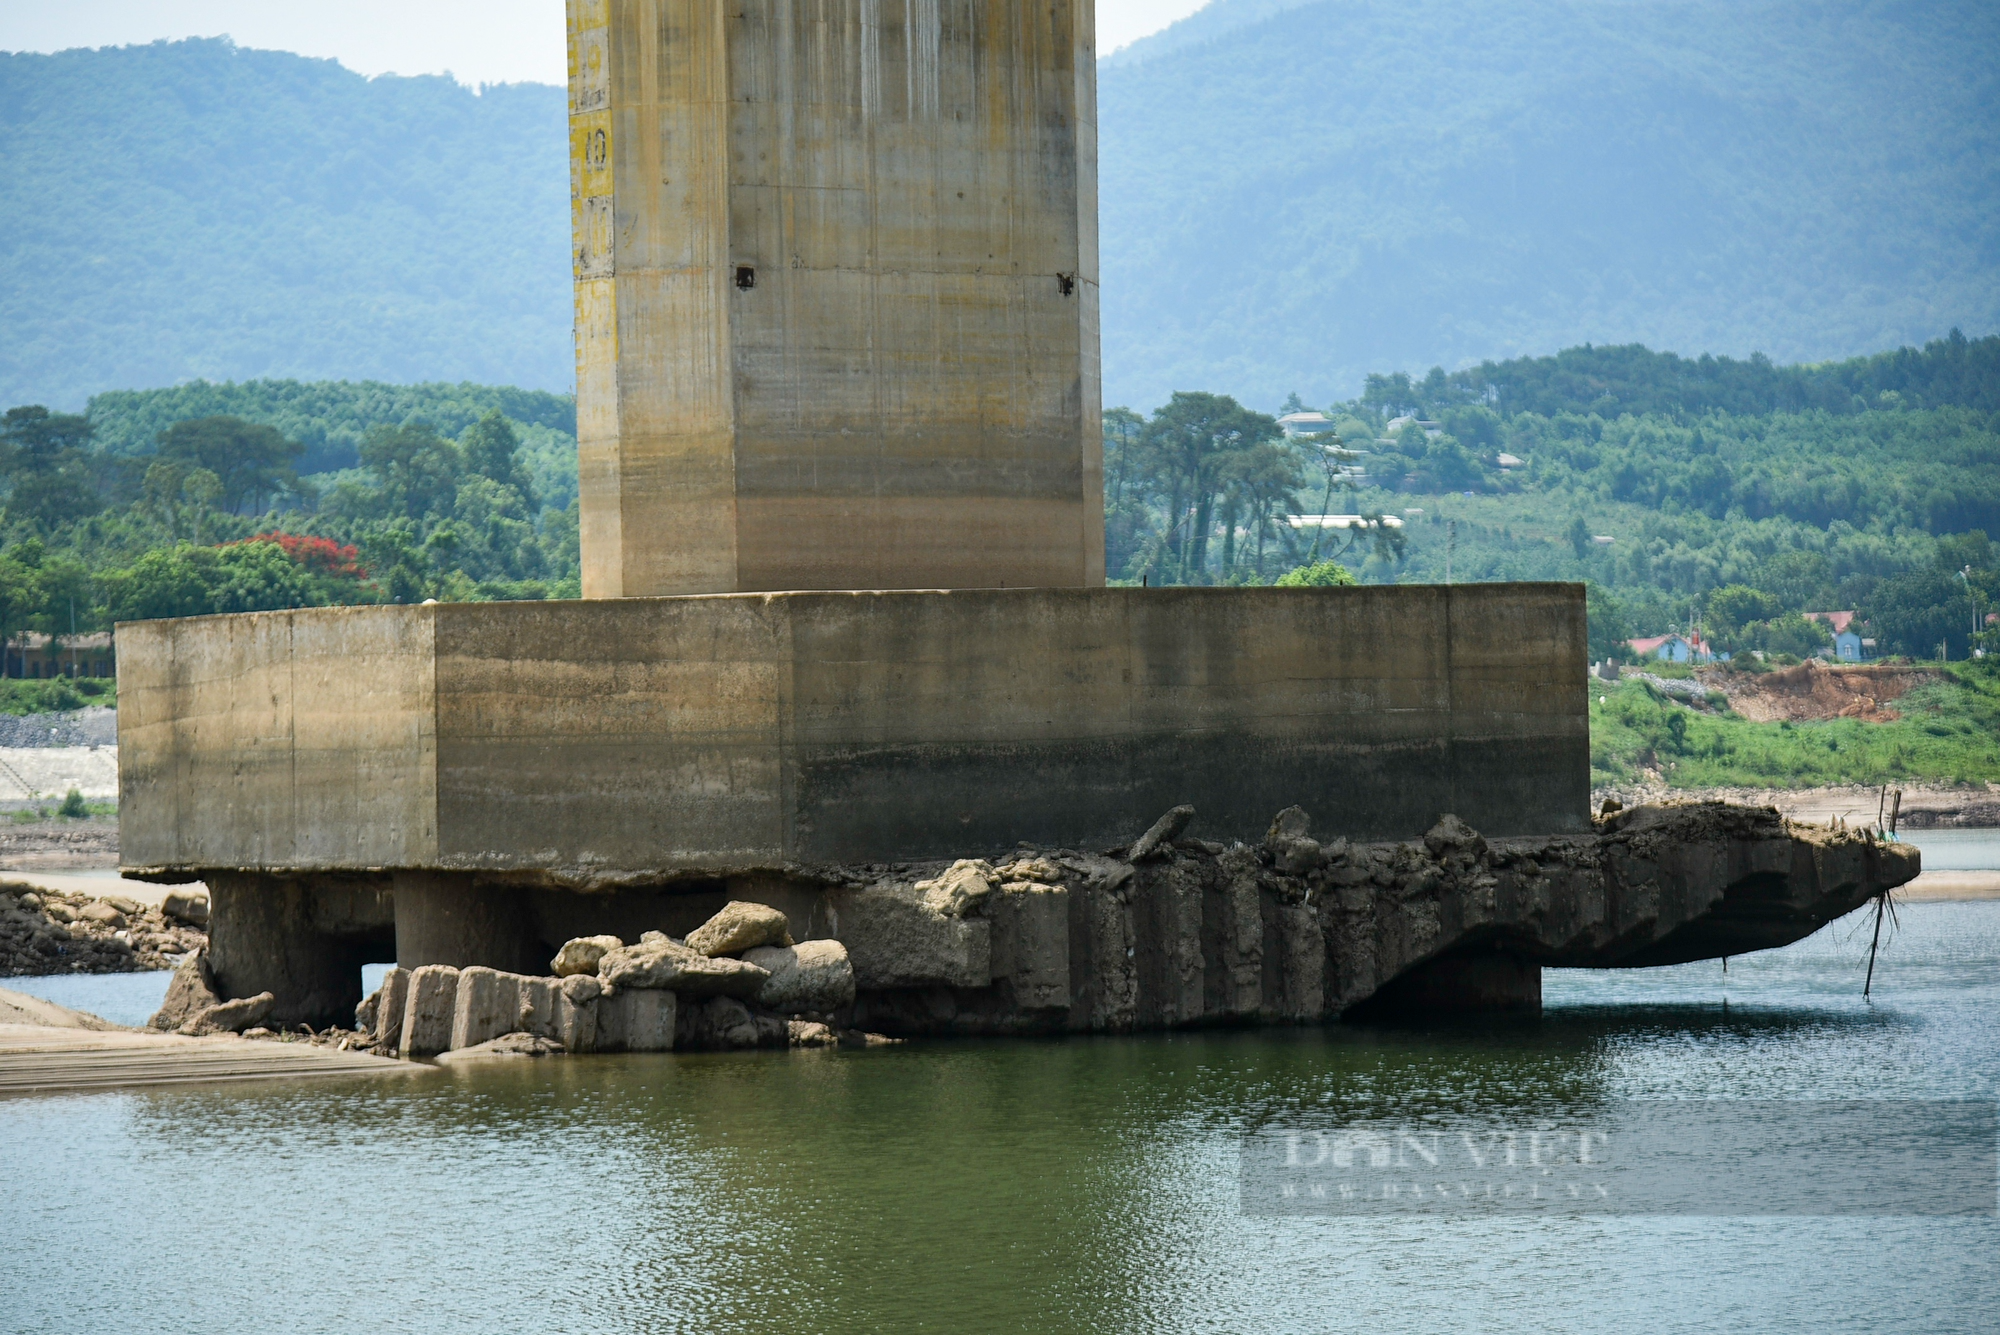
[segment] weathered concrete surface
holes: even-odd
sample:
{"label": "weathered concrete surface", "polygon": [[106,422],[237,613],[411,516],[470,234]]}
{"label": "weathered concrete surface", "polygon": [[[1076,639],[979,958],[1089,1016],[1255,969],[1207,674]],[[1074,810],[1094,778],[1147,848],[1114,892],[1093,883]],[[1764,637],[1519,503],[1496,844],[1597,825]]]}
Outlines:
{"label": "weathered concrete surface", "polygon": [[207,962],[216,992],[224,998],[242,998],[268,992],[275,998],[270,1017],[279,1024],[303,1022],[317,1026],[349,1022],[362,998],[359,969],[382,955],[382,945],[395,932],[393,913],[385,897],[373,888],[334,877],[309,882],[296,877],[280,879],[219,870],[206,879],[212,896]]}
{"label": "weathered concrete surface", "polygon": [[1103,584],[1098,308],[1094,6],[1090,0],[926,0],[912,6],[864,0],[749,0],[726,11],[678,0],[571,0],[569,8],[572,193],[584,594],[591,598],[782,589],[1086,586]]}
{"label": "weathered concrete surface", "polygon": [[890,1033],[1116,1032],[1207,1024],[1282,1024],[1427,1010],[1537,1009],[1541,967],[1638,967],[1744,953],[1794,942],[1917,875],[1921,862],[1913,847],[1876,842],[1863,833],[1789,824],[1771,810],[1706,805],[1627,811],[1584,836],[1489,841],[1452,817],[1439,822],[1424,840],[1387,844],[1319,843],[1275,829],[1262,846],[1175,842],[1158,859],[1134,865],[1069,853],[1058,854],[1067,896],[1068,1005],[1036,1011],[1024,1006],[1022,981],[1036,978],[1028,955],[996,951],[992,982],[984,988],[915,984],[861,990],[852,1021]]}
{"label": "weathered concrete surface", "polygon": [[[571,1052],[782,1045],[783,1016],[805,1013],[839,1031],[871,1028],[888,1034],[1118,1032],[1203,1025],[1308,1024],[1346,1017],[1442,1010],[1538,1009],[1543,967],[1642,967],[1760,950],[1794,942],[1919,874],[1918,851],[1859,832],[1790,824],[1771,810],[1707,804],[1625,811],[1579,836],[1490,840],[1449,814],[1417,840],[1369,844],[1313,838],[1306,812],[1285,810],[1257,844],[1175,839],[1140,863],[1078,850],[1023,851],[1006,858],[828,870],[819,883],[763,880],[789,902],[783,919],[807,937],[794,947],[747,947],[744,959],[706,956],[657,931],[601,957],[598,975],[522,976],[481,966],[393,971],[375,1005],[378,1049],[420,1056],[521,1032],[561,1042]],[[751,921],[757,877],[731,888],[736,905],[695,925]],[[958,878],[998,887],[969,898],[936,893]],[[503,948],[552,954],[558,947],[538,940]],[[606,896],[570,893],[579,908]]]}
{"label": "weathered concrete surface", "polygon": [[[504,872],[518,885],[593,888],[765,870],[949,857],[969,848],[1123,846],[1167,808],[1193,803],[1204,837],[1260,839],[1271,812],[1296,801],[1319,813],[1324,834],[1373,839],[1414,837],[1445,810],[1496,836],[1580,832],[1587,827],[1588,735],[1582,588],[1564,584],[1340,589],[995,590],[318,609],[121,626],[121,854],[128,869],[195,878],[209,869]],[[431,947],[399,955],[405,965],[463,962],[441,915]],[[610,920],[591,931],[637,936]]]}

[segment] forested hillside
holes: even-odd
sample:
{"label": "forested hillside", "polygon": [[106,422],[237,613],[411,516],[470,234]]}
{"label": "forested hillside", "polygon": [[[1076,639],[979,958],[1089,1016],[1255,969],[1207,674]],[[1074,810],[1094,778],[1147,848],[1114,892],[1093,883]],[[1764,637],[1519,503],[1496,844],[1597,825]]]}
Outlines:
{"label": "forested hillside", "polygon": [[[1334,562],[1351,577],[1383,581],[1583,580],[1592,585],[1593,653],[1615,655],[1626,638],[1700,626],[1723,647],[1807,654],[1828,640],[1801,612],[1858,611],[1884,653],[1965,658],[1985,615],[2000,604],[2000,480],[2000,335],[1971,341],[1956,333],[1919,349],[1809,368],[1654,354],[1641,347],[1585,348],[1446,374],[1370,376],[1362,396],[1319,407],[1336,434],[1287,442],[1274,418],[1213,394],[1178,394],[1149,416],[1118,409],[1106,414],[1107,566],[1114,577],[1162,583],[1263,583],[1298,565]],[[1349,515],[1340,529],[1300,525],[1292,516]]]}
{"label": "forested hillside", "polygon": [[409,382],[466,379],[567,392],[571,384],[565,95],[558,87],[527,85],[470,90],[442,77],[367,79],[328,61],[199,40],[52,55],[0,54],[0,328],[0,403],[38,402],[77,411],[93,393],[196,379],[341,378]]}
{"label": "forested hillside", "polygon": [[[1966,0],[1222,0],[1107,62],[1100,97],[1105,402],[1156,406],[1175,390],[1210,389],[1269,410],[1293,390],[1317,401],[1357,394],[1367,373],[1442,364],[1448,368],[1586,342],[1767,354],[1782,363],[1850,356],[2000,323],[2000,8]],[[195,379],[489,383],[565,392],[572,382],[562,90],[535,85],[470,90],[442,78],[363,78],[326,61],[194,41],[0,60],[0,400],[79,411],[91,394]]]}
{"label": "forested hillside", "polygon": [[[1593,654],[1618,655],[1626,638],[1698,625],[1721,647],[1797,656],[1824,647],[1828,634],[1802,612],[1856,611],[1884,653],[1960,659],[2000,633],[1977,628],[2000,601],[2000,514],[2000,338],[1954,335],[1921,348],[1804,368],[1600,346],[1446,372],[1370,376],[1360,396],[1321,406],[1328,432],[1287,440],[1277,419],[1217,393],[1181,392],[1147,415],[1117,408],[1104,414],[1108,570],[1115,581],[1197,584],[1578,580],[1590,583]],[[575,597],[579,590],[574,402],[564,396],[467,384],[406,386],[280,381],[102,394],[78,417],[27,404],[7,411],[0,435],[0,632],[68,629],[72,604],[83,630],[121,618],[377,600]]]}
{"label": "forested hillside", "polygon": [[1213,388],[1268,409],[1293,390],[1318,401],[1356,393],[1365,373],[1442,363],[1446,368],[1582,343],[1634,343],[1802,363],[1924,342],[1956,325],[1978,334],[2000,326],[2000,6],[1970,0],[1328,0],[1278,7],[1268,0],[1222,0],[1115,61],[1101,75],[1104,326],[1107,404],[1157,405],[1173,390]]}

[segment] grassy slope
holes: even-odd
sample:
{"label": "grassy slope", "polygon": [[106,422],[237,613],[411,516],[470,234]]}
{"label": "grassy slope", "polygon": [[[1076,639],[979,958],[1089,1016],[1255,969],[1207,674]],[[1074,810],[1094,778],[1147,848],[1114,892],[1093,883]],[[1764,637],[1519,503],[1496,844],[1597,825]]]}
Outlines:
{"label": "grassy slope", "polygon": [[2000,780],[2000,670],[1981,665],[1950,668],[1951,680],[1913,692],[1896,706],[1903,716],[1896,722],[1879,724],[1850,719],[1803,723],[1753,723],[1729,712],[1711,713],[1673,701],[1645,682],[1591,683],[1592,784],[1597,787],[1634,783],[1647,777],[1643,770],[1654,769],[1671,788],[1726,787],[1791,788],[1904,781],[1977,782]]}
{"label": "grassy slope", "polygon": [[0,714],[25,715],[73,710],[93,706],[116,707],[116,680],[86,678],[74,681],[62,679],[33,680],[5,678],[0,680]]}

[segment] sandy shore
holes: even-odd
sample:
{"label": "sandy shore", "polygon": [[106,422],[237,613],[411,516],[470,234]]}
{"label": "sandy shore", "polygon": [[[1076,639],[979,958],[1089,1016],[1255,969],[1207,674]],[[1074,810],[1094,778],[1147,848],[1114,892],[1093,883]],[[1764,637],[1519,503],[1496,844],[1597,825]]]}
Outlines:
{"label": "sandy shore", "polygon": [[1923,873],[1914,881],[1897,892],[1897,897],[1906,901],[1921,902],[2000,899],[2000,871],[1943,871]]}
{"label": "sandy shore", "polygon": [[166,1086],[258,1079],[411,1074],[433,1069],[428,1066],[306,1044],[250,1040],[239,1037],[190,1038],[112,1025],[100,1018],[0,988],[0,1095]]}

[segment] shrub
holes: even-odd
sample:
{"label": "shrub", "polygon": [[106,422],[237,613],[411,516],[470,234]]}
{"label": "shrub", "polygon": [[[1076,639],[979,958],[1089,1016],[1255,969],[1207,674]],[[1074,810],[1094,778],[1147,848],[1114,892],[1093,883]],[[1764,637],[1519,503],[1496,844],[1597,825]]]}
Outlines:
{"label": "shrub", "polygon": [[1297,567],[1275,581],[1275,587],[1293,588],[1302,587],[1349,587],[1358,586],[1359,581],[1346,567],[1337,562],[1329,560],[1315,564]]}

